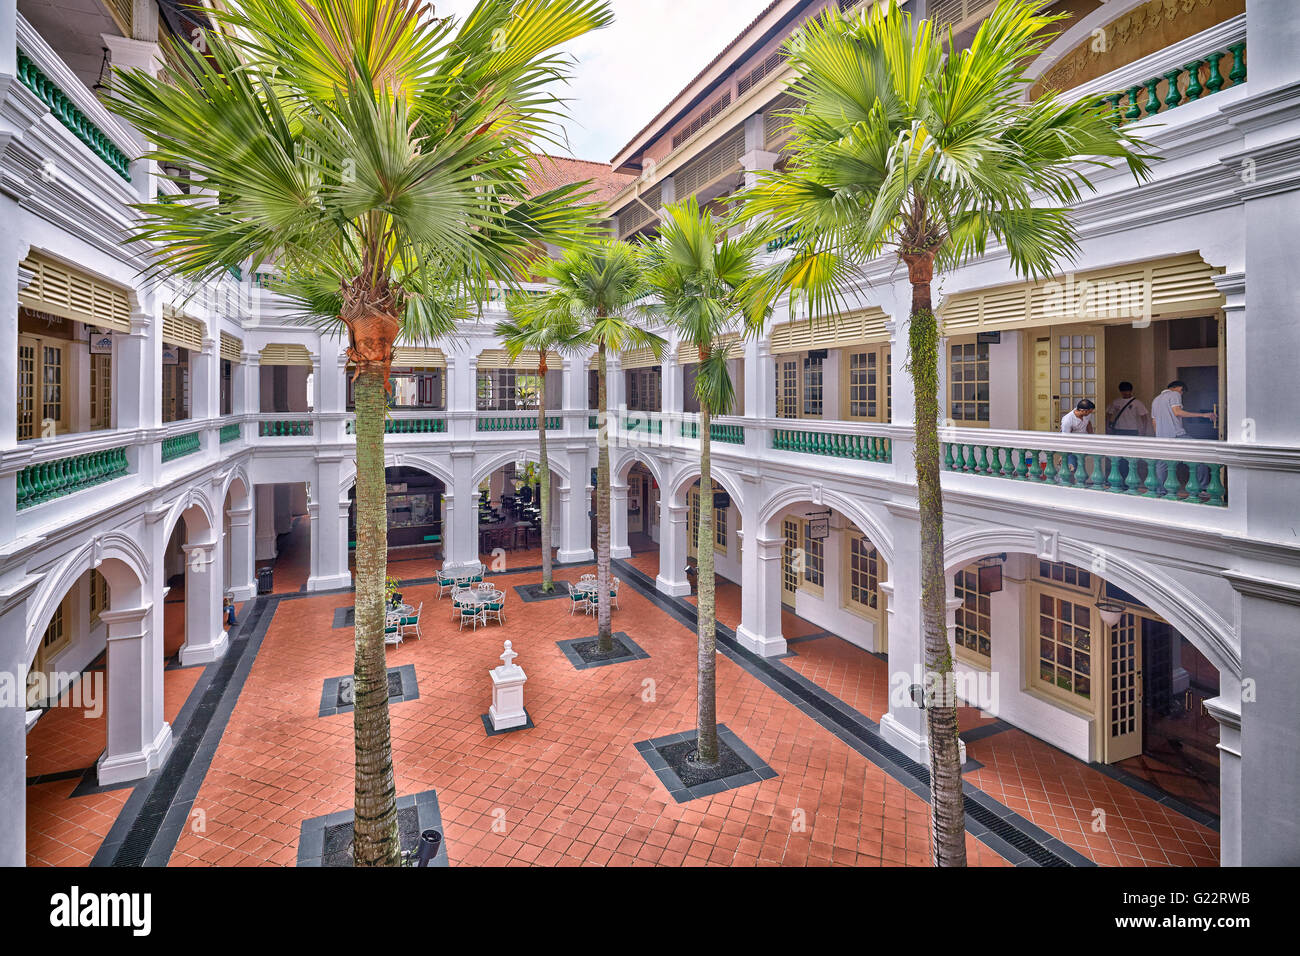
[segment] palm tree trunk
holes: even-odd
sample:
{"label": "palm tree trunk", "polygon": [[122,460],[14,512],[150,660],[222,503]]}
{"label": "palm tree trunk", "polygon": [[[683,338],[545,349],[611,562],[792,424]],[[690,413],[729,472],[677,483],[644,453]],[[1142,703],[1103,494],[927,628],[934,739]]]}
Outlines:
{"label": "palm tree trunk", "polygon": [[938,353],[937,320],[932,310],[931,283],[933,275],[933,255],[907,258],[913,291],[909,339],[911,368],[914,381],[916,446],[915,455],[919,504],[921,562],[921,623],[924,651],[930,767],[932,860],[935,866],[966,866],[963,799],[956,704],[952,691],[953,660],[948,638],[940,445],[938,435]]}
{"label": "palm tree trunk", "polygon": [[387,543],[387,518],[384,443],[386,380],[378,366],[363,366],[355,385],[357,482],[356,487],[357,533],[355,597],[354,727],[355,743],[355,791],[354,860],[356,866],[398,866],[400,861],[384,635]]}
{"label": "palm tree trunk", "polygon": [[539,435],[539,487],[541,526],[542,570],[543,577],[542,588],[543,593],[554,592],[551,543],[550,504],[550,473],[547,440],[547,390],[546,379],[548,370],[547,354],[544,349],[539,356],[540,397],[538,421]]}
{"label": "palm tree trunk", "polygon": [[697,624],[698,643],[697,712],[697,746],[695,762],[704,765],[715,765],[719,760],[716,717],[716,657],[715,548],[713,494],[711,475],[711,413],[707,403],[702,402],[699,416],[701,467],[697,548],[697,581],[698,601]]}
{"label": "palm tree trunk", "polygon": [[610,591],[611,587],[610,560],[610,462],[608,433],[613,424],[607,407],[606,358],[606,346],[602,341],[598,351],[598,405],[605,417],[604,426],[598,432],[597,515],[598,653],[607,653],[613,650]]}

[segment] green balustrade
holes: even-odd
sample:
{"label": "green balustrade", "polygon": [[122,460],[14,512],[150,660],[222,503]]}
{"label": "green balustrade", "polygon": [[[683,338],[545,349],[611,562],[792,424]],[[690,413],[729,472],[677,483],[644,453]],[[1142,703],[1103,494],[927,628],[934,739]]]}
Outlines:
{"label": "green balustrade", "polygon": [[[1245,82],[1247,77],[1246,54],[1246,42],[1242,41],[1213,52],[1136,84],[1124,91],[1103,97],[1099,103],[1110,103],[1117,123],[1136,121],[1216,93],[1225,88]],[[1230,55],[1231,65],[1226,82],[1219,63]],[[1145,105],[1139,104],[1139,96],[1145,90]],[[1165,91],[1162,98],[1158,91],[1162,83]],[[1121,109],[1121,102],[1127,100],[1127,109]],[[1186,81],[1180,91],[1180,84],[1185,77]]]}
{"label": "green balustrade", "polygon": [[195,453],[200,450],[200,432],[193,432],[188,434],[174,436],[164,439],[162,443],[162,461],[166,463]]}
{"label": "green balustrade", "polygon": [[313,432],[312,422],[299,420],[275,420],[259,422],[259,436],[276,438],[310,436]]}
{"label": "green balustrade", "polygon": [[[772,445],[773,449],[852,460],[885,463],[892,463],[892,444],[889,439],[869,436],[809,432],[790,430],[773,430]],[[953,469],[952,448],[948,447],[945,468]],[[737,438],[737,443],[743,442],[743,429],[738,429],[741,433]]]}
{"label": "green balustrade", "polygon": [[[734,444],[744,444],[744,431],[742,426],[717,424],[713,423],[710,429],[711,441],[716,442]],[[699,439],[700,430],[698,422],[684,421],[680,423],[681,436],[693,440]]]}
{"label": "green balustrade", "polygon": [[[477,422],[477,432],[513,432],[534,431],[538,428],[536,416],[522,418],[512,417],[480,417]],[[558,417],[546,417],[546,430],[558,430],[562,428],[562,419]]]}
{"label": "green balustrade", "polygon": [[[385,421],[385,434],[389,435],[446,433],[447,428],[446,419],[390,419]],[[349,419],[345,426],[346,435],[356,435],[355,421]]]}
{"label": "green balustrade", "polygon": [[663,419],[646,417],[623,417],[621,423],[622,430],[629,432],[661,436],[663,432]]}
{"label": "green balustrade", "polygon": [[114,448],[42,463],[21,469],[16,476],[16,504],[19,511],[113,480],[126,474],[128,469],[126,448]]}
{"label": "green balustrade", "polygon": [[129,157],[111,141],[108,136],[19,48],[17,54],[17,72],[19,81],[44,102],[58,121],[89,148],[95,155],[124,180],[131,181]]}
{"label": "green balustrade", "polygon": [[239,439],[240,435],[241,426],[237,424],[222,426],[219,433],[219,439],[221,445]]}
{"label": "green balustrade", "polygon": [[[995,444],[975,443],[943,443],[942,448],[942,470],[1022,481],[1029,481],[1109,493],[1172,500],[1187,503],[1223,507],[1227,504],[1226,470],[1223,465],[1184,460],[1164,460],[1022,448],[1005,448]],[[797,451],[798,440],[793,432],[775,432],[774,448]],[[1201,468],[1208,469],[1208,479],[1203,487],[1198,473]],[[1164,479],[1159,478],[1158,471],[1164,471]]]}

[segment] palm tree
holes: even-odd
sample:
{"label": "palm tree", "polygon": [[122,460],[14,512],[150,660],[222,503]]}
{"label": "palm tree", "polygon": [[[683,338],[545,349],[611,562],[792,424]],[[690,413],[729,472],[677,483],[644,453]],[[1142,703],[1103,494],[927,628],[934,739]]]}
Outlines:
{"label": "palm tree", "polygon": [[629,348],[650,348],[658,358],[665,341],[637,324],[637,317],[646,311],[639,303],[646,293],[637,252],[626,243],[604,239],[570,247],[560,258],[548,261],[533,269],[554,286],[528,307],[531,315],[545,315],[544,321],[575,330],[565,347],[568,352],[593,348],[597,351],[599,428],[598,433],[597,511],[598,654],[613,651],[610,599],[610,502],[609,415],[606,380],[608,352],[620,353]]}
{"label": "palm tree", "polygon": [[737,324],[750,335],[760,334],[766,315],[748,319],[741,292],[754,277],[766,237],[754,229],[734,239],[721,234],[724,228],[708,210],[702,213],[695,197],[668,208],[657,239],[642,252],[647,284],[660,302],[651,308],[652,314],[662,315],[683,342],[696,349],[699,361],[694,389],[699,400],[700,484],[698,507],[698,604],[697,749],[693,760],[708,767],[718,763],[716,696],[716,630],[713,492],[711,473],[711,426],[714,413],[728,414],[735,404],[735,392],[727,364],[730,346],[722,337]]}
{"label": "palm tree", "polygon": [[383,635],[387,540],[383,444],[385,407],[394,342],[402,335],[416,341],[451,332],[455,317],[486,299],[490,282],[512,283],[536,243],[585,238],[589,212],[572,186],[530,196],[531,148],[537,140],[554,139],[559,103],[549,86],[566,75],[567,63],[555,47],[611,21],[607,6],[598,0],[481,0],[462,24],[435,17],[425,0],[244,0],[207,13],[218,23],[197,45],[173,44],[180,65],[157,80],[136,72],[118,76],[116,108],[154,143],[149,158],[188,169],[193,190],[177,202],[145,204],[136,239],[156,244],[156,272],[210,280],[229,267],[275,261],[285,277],[278,290],[298,300],[305,313],[330,317],[336,333],[346,328],[355,385],[357,462],[357,544],[355,656],[355,864],[362,866],[400,863]]}
{"label": "palm tree", "polygon": [[756,308],[783,291],[806,296],[813,314],[828,314],[859,265],[891,251],[906,265],[912,290],[908,360],[915,385],[916,464],[921,536],[921,615],[927,685],[946,690],[926,711],[930,751],[933,862],[937,865],[965,865],[964,823],[955,699],[951,694],[952,659],[945,623],[945,580],[939,439],[937,327],[930,290],[935,270],[952,269],[998,243],[1021,275],[1048,276],[1060,258],[1072,258],[1079,246],[1067,206],[1092,187],[1084,168],[1122,159],[1139,182],[1149,173],[1144,144],[1117,127],[1112,114],[1093,99],[1069,102],[1053,92],[1027,103],[1025,70],[1055,37],[1050,27],[1061,17],[1038,14],[1041,4],[1003,0],[980,27],[968,50],[949,52],[929,21],[915,23],[893,3],[845,19],[835,8],[803,29],[788,45],[793,70],[790,160],[784,170],[765,176],[748,197],[743,215],[798,236],[792,259],[776,264],[751,290]]}
{"label": "palm tree", "polygon": [[508,309],[513,319],[498,323],[495,333],[503,339],[512,363],[526,350],[536,351],[538,357],[539,395],[538,420],[539,450],[539,491],[541,515],[542,591],[548,593],[554,592],[550,507],[550,470],[547,440],[547,413],[548,405],[547,382],[549,354],[565,349],[577,333],[576,327],[566,323],[563,318],[541,309],[531,309],[536,297],[519,294],[508,299]]}

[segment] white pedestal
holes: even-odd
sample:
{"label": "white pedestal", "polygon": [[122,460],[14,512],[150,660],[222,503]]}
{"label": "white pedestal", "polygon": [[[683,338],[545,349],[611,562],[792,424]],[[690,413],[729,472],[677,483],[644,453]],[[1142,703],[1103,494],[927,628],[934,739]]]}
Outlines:
{"label": "white pedestal", "polygon": [[489,716],[494,730],[499,731],[525,726],[528,719],[524,706],[524,685],[527,679],[525,671],[513,662],[515,655],[510,641],[506,641],[502,659],[505,663],[489,672],[493,683],[493,702],[489,709]]}

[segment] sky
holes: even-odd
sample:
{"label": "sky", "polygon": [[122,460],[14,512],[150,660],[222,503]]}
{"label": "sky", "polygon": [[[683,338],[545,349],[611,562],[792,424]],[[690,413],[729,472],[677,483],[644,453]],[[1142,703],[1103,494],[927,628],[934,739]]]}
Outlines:
{"label": "sky", "polygon": [[[769,4],[771,0],[609,0],[616,19],[612,26],[578,39],[566,49],[577,58],[572,81],[560,94],[569,99],[569,154],[580,159],[607,162]],[[459,18],[473,8],[473,0],[434,0],[437,15],[453,14]]]}

